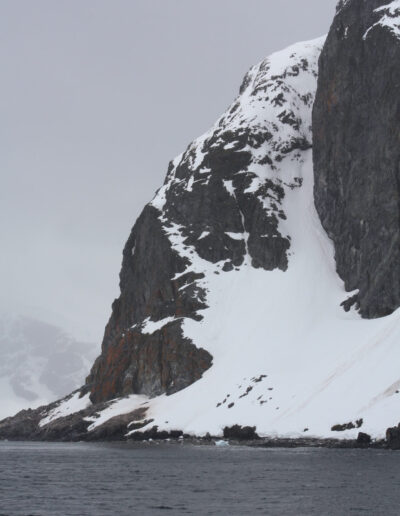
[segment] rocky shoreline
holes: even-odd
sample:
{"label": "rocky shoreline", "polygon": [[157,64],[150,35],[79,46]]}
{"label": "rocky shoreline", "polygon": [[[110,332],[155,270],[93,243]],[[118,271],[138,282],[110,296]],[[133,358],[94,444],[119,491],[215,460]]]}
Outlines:
{"label": "rocky shoreline", "polygon": [[93,407],[68,416],[57,419],[41,427],[39,423],[43,407],[39,409],[22,411],[12,418],[8,418],[0,422],[0,441],[59,442],[115,442],[137,444],[159,444],[163,443],[214,446],[246,446],[254,448],[324,448],[347,449],[381,449],[396,450],[400,449],[400,424],[396,427],[386,429],[386,439],[376,440],[364,432],[359,432],[357,439],[349,439],[306,437],[296,438],[262,437],[257,434],[256,427],[235,425],[224,428],[222,437],[208,434],[204,436],[195,436],[185,433],[181,430],[161,431],[156,425],[145,430],[141,428],[151,425],[151,420],[144,420],[145,411],[139,410],[112,418],[96,428],[89,430],[92,422],[89,418],[95,414]]}
{"label": "rocky shoreline", "polygon": [[206,437],[182,436],[182,438],[170,437],[162,439],[132,439],[128,438],[122,439],[106,439],[102,440],[94,439],[52,440],[44,441],[41,439],[16,438],[10,439],[0,439],[0,442],[80,442],[107,443],[122,443],[140,445],[158,445],[162,444],[181,445],[208,446],[242,446],[254,448],[318,448],[341,449],[378,449],[395,450],[398,448],[391,448],[385,439],[374,441],[368,444],[359,443],[356,439],[352,440],[305,438],[261,438],[255,441],[239,440],[225,440],[218,437],[204,438]]}

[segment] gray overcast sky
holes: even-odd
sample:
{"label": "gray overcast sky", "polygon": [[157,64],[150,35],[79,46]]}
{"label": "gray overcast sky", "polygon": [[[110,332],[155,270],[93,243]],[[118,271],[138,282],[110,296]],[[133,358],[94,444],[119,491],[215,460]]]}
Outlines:
{"label": "gray overcast sky", "polygon": [[269,54],[297,41],[315,38],[328,32],[337,0],[5,0],[0,0],[1,129],[0,140],[0,233],[1,243],[0,274],[1,290],[0,309],[32,315],[60,324],[79,337],[100,340],[109,315],[111,302],[117,296],[122,247],[137,216],[163,181],[169,160],[182,151],[191,140],[206,130],[232,101],[248,68]]}

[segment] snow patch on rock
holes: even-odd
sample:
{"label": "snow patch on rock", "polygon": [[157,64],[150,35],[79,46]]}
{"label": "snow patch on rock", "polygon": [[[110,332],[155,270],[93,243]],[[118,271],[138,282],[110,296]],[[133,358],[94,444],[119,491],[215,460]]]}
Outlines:
{"label": "snow patch on rock", "polygon": [[368,37],[369,33],[376,27],[380,26],[390,31],[395,37],[400,38],[400,0],[393,0],[390,4],[382,6],[374,10],[374,12],[379,14],[382,17],[366,31],[363,37],[364,41]]}
{"label": "snow patch on rock", "polygon": [[153,321],[149,319],[151,318],[146,318],[143,322],[141,327],[141,331],[142,333],[151,334],[163,328],[164,326],[173,321],[178,320],[177,318],[173,317],[168,317],[158,321]]}
{"label": "snow patch on rock", "polygon": [[91,431],[103,424],[112,418],[116,416],[127,414],[137,409],[141,408],[145,405],[149,398],[145,396],[139,395],[132,395],[121,399],[112,400],[107,408],[97,414],[96,417],[89,417],[85,420],[93,423],[88,427],[88,431]]}
{"label": "snow patch on rock", "polygon": [[40,421],[39,426],[42,427],[55,420],[61,418],[71,415],[87,408],[91,405],[89,397],[89,393],[81,397],[81,392],[76,392],[71,396],[66,399],[61,401],[57,407],[52,410]]}

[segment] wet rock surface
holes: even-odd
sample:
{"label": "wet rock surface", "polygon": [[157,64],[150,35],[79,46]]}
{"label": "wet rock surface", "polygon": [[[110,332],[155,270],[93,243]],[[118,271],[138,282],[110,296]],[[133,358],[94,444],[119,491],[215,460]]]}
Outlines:
{"label": "wet rock surface", "polygon": [[400,306],[400,149],[399,145],[400,121],[400,42],[397,31],[382,23],[383,16],[394,27],[395,11],[375,10],[388,5],[390,0],[348,0],[340,4],[319,61],[318,87],[313,112],[313,146],[315,181],[315,204],[323,226],[334,242],[337,269],[348,291],[359,289],[359,294],[344,306],[348,310],[352,304],[359,308],[363,317],[372,318],[388,315]]}

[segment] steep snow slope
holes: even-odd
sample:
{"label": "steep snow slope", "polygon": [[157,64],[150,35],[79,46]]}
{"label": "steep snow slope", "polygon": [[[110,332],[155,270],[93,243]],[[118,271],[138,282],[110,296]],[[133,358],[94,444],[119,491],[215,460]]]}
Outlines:
{"label": "steep snow slope", "polygon": [[[259,194],[259,186],[268,180],[279,182],[285,193],[272,204],[271,197],[264,199],[264,210],[275,212],[278,206],[284,217],[279,218],[279,234],[290,241],[287,269],[277,268],[270,271],[252,266],[245,226],[229,237],[244,242],[245,259],[228,272],[224,271],[224,261],[214,263],[199,256],[196,246],[187,244],[184,226],[168,221],[163,210],[169,190],[178,182],[180,187],[190,191],[195,180],[190,169],[197,171],[203,160],[204,143],[230,115],[225,115],[210,132],[195,141],[185,155],[190,161],[186,178],[176,179],[172,167],[165,183],[153,201],[174,250],[186,259],[187,271],[203,275],[195,281],[199,289],[206,293],[205,308],[197,311],[203,318],[200,322],[188,317],[179,317],[184,335],[213,356],[212,365],[198,381],[177,393],[150,398],[142,395],[133,395],[110,402],[97,418],[91,418],[90,431],[116,415],[129,413],[137,408],[147,408],[146,418],[163,430],[179,429],[192,434],[220,434],[225,425],[256,425],[259,435],[284,436],[355,437],[359,428],[340,433],[330,431],[333,425],[352,422],[375,437],[381,437],[387,427],[398,423],[400,404],[399,342],[400,336],[400,312],[375,320],[363,320],[354,309],[346,313],[340,305],[349,296],[336,272],[333,247],[321,226],[314,207],[312,156],[307,146],[290,150],[290,141],[299,137],[299,127],[306,142],[310,137],[311,109],[316,87],[317,61],[324,39],[298,44],[272,56],[251,70],[245,81],[245,87],[228,122],[234,132],[238,126],[271,125],[273,137],[262,147],[273,153],[287,146],[289,150],[269,166],[259,163],[259,150],[250,146],[252,181],[248,191]],[[273,83],[278,84],[301,123],[282,124],[282,107],[275,101],[263,102],[257,96],[260,85],[268,90]],[[170,316],[154,321],[147,318],[135,329],[147,334],[162,331],[177,317]],[[51,416],[71,412],[69,401],[61,404]],[[225,185],[230,195],[236,196],[234,178]],[[199,233],[199,241],[208,236],[208,230],[205,226]],[[312,66],[299,67],[293,75],[293,67],[305,62]],[[175,169],[183,158],[179,156],[174,162]],[[204,176],[213,172],[205,167]]]}
{"label": "steep snow slope", "polygon": [[88,370],[95,356],[96,350],[93,344],[78,342],[58,328],[40,321],[18,316],[12,316],[3,314],[0,318],[0,418],[10,416],[20,410],[47,404],[63,396],[82,385]]}

